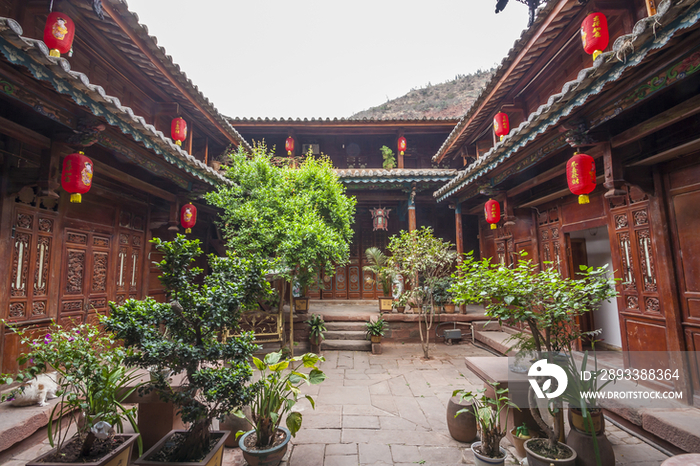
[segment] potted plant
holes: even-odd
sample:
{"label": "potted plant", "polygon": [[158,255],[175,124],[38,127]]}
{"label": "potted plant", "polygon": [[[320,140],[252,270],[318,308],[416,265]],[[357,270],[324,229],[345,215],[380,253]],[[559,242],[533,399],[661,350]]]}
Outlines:
{"label": "potted plant", "polygon": [[364,251],[368,264],[363,266],[363,271],[373,273],[375,278],[368,277],[367,282],[372,285],[377,281],[382,285],[383,297],[379,297],[379,308],[380,312],[390,312],[393,306],[392,287],[393,281],[397,274],[394,268],[390,267],[388,258],[379,248],[371,247]]}
{"label": "potted plant", "polygon": [[[461,401],[471,403],[470,407],[458,410],[455,417],[463,413],[471,412],[476,419],[481,436],[481,441],[472,443],[471,447],[477,466],[485,466],[504,465],[507,453],[500,443],[507,431],[508,412],[511,407],[518,409],[510,400],[508,396],[508,389],[504,388],[499,389],[497,382],[489,382],[495,392],[493,398],[486,395],[486,388],[478,390],[476,394],[470,391],[455,390],[452,396],[459,396]],[[501,417],[502,413],[505,420],[503,428],[501,428]]]}
{"label": "potted plant", "polygon": [[116,333],[126,347],[136,350],[126,361],[144,368],[155,368],[157,373],[168,368],[175,373],[184,373],[184,377],[177,389],[172,389],[165,378],[159,377],[144,387],[144,391],[155,390],[162,401],[171,402],[178,407],[183,422],[190,424],[188,431],[173,431],[143,455],[135,464],[177,464],[181,462],[205,464],[218,461],[228,432],[211,430],[212,421],[250,402],[251,390],[245,385],[253,373],[247,361],[257,347],[253,342],[253,334],[248,332],[236,337],[223,337],[227,329],[234,332],[242,309],[270,295],[270,286],[264,277],[266,261],[240,258],[230,253],[225,257],[209,256],[210,274],[202,277],[203,270],[192,265],[202,253],[199,240],[188,240],[180,234],[172,241],[151,240],[164,259],[157,265],[161,273],[159,278],[166,291],[167,302],[160,303],[149,297],[144,300],[127,300],[121,307],[110,302],[111,316],[105,320],[106,327]]}
{"label": "potted plant", "polygon": [[455,313],[455,306],[453,302],[453,293],[447,290],[452,286],[454,279],[450,277],[436,277],[438,278],[431,279],[429,283],[435,304],[442,307],[446,313],[451,314]]}
{"label": "potted plant", "polygon": [[306,322],[309,327],[309,336],[311,347],[311,352],[316,354],[320,353],[320,347],[321,343],[325,338],[323,333],[327,331],[324,320],[322,316],[317,314],[312,314]]}
{"label": "potted plant", "polygon": [[[489,257],[477,262],[468,253],[459,268],[455,283],[450,290],[456,294],[458,303],[486,303],[486,314],[503,322],[525,325],[531,332],[519,334],[522,339],[521,349],[535,351],[539,360],[546,359],[547,364],[556,364],[555,359],[563,352],[571,349],[572,343],[579,339],[582,333],[576,323],[577,317],[596,308],[602,300],[609,300],[616,297],[615,280],[608,277],[606,267],[596,268],[581,266],[580,279],[572,280],[561,276],[556,268],[550,267],[540,270],[539,264],[526,259],[527,253],[523,253],[516,264],[508,267],[491,263]],[[563,397],[548,399],[547,408],[553,415],[554,421],[550,427],[543,419],[533,390],[531,386],[528,392],[528,403],[535,421],[546,435],[547,439],[530,439],[524,444],[530,466],[573,465],[577,456],[575,451],[559,441],[563,422]],[[547,380],[536,380],[541,388]],[[556,389],[553,383],[547,390]]]}
{"label": "potted plant", "polygon": [[[240,436],[239,445],[249,466],[277,466],[286,452],[289,440],[298,432],[302,424],[302,413],[292,410],[298,399],[301,385],[306,384],[316,385],[324,381],[326,376],[316,365],[326,360],[322,357],[309,353],[288,359],[282,359],[282,352],[267,353],[263,360],[253,357],[254,366],[260,373],[260,378],[252,387],[253,395],[250,405],[252,430],[244,433],[240,431],[235,435]],[[315,405],[312,396],[304,395],[314,409]],[[286,428],[280,426],[281,421],[286,417]],[[302,367],[310,370],[308,375],[301,371]]]}
{"label": "potted plant", "polygon": [[372,343],[381,343],[381,339],[385,333],[386,321],[380,317],[376,320],[369,320],[366,324],[366,334],[367,338],[371,340]]}
{"label": "potted plant", "polygon": [[408,303],[410,296],[410,292],[406,291],[404,291],[404,292],[400,294],[398,298],[395,302],[395,306],[398,312],[402,313],[405,312],[405,309]]}
{"label": "potted plant", "polygon": [[396,167],[396,160],[394,156],[393,150],[385,145],[380,148],[383,160],[383,168],[386,170],[390,170]]}
{"label": "potted plant", "polygon": [[[27,331],[10,327],[21,336],[22,345],[28,345],[29,351],[18,359],[20,365],[30,364],[28,368],[13,377],[3,376],[2,382],[7,384],[19,381],[27,381],[39,374],[51,370],[56,372],[47,376],[57,384],[57,390],[60,400],[52,409],[48,426],[48,439],[54,449],[26,464],[31,465],[42,465],[59,463],[101,465],[115,465],[128,463],[134,443],[138,438],[139,452],[142,448],[135,419],[135,408],[124,408],[123,401],[137,388],[135,370],[129,370],[122,364],[131,352],[117,345],[113,335],[101,331],[97,326],[90,324],[81,324],[68,328],[52,323],[45,335],[35,339],[30,338]],[[123,420],[128,421],[137,434],[123,434]],[[77,425],[77,433],[68,439],[68,433],[72,425]]]}
{"label": "potted plant", "polygon": [[524,447],[524,443],[532,437],[530,433],[529,429],[525,423],[521,424],[523,425],[514,428],[511,432],[513,439],[513,443],[519,456],[524,457],[526,456],[526,452]]}

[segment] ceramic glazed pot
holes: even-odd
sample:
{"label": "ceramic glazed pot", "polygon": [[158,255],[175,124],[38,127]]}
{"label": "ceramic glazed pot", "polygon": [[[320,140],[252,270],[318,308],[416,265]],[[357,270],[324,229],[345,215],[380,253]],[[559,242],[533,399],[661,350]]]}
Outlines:
{"label": "ceramic glazed pot", "polygon": [[[456,440],[467,443],[474,441],[477,437],[477,423],[469,404],[464,402],[460,402],[459,397],[452,397],[448,403],[446,413],[446,421],[450,435]],[[469,408],[468,411],[460,414],[455,418],[456,413],[463,408]]]}
{"label": "ceramic glazed pot", "polygon": [[576,451],[572,449],[565,444],[560,443],[558,444],[571,450],[572,456],[566,459],[552,459],[544,457],[532,451],[528,445],[532,442],[539,439],[531,439],[526,441],[524,445],[529,466],[575,466],[576,464],[577,455]]}
{"label": "ceramic glazed pot", "polygon": [[[575,429],[571,429],[566,440],[567,445],[577,452],[576,466],[597,466],[596,457],[593,442],[593,437],[584,433],[579,432]],[[604,433],[596,435],[596,436],[601,462],[601,466],[615,466],[615,456],[611,442],[607,438]]]}
{"label": "ceramic glazed pot", "polygon": [[279,427],[278,429],[283,431],[286,436],[282,444],[266,450],[250,450],[245,445],[245,439],[256,431],[252,430],[240,437],[239,444],[244,457],[249,466],[278,466],[285,454],[287,450],[288,443],[291,438],[291,434],[289,430],[283,427]]}
{"label": "ceramic glazed pot", "polygon": [[507,453],[505,449],[501,447],[498,447],[503,457],[499,458],[493,458],[482,455],[475,450],[475,447],[480,446],[482,442],[478,441],[479,442],[475,442],[471,445],[471,449],[474,455],[475,461],[476,466],[504,466]]}
{"label": "ceramic glazed pot", "polygon": [[249,406],[244,406],[242,410],[246,417],[245,419],[231,414],[226,415],[223,421],[219,421],[219,429],[225,431],[230,431],[231,434],[228,437],[225,442],[225,446],[231,448],[239,447],[239,439],[236,439],[236,433],[239,431],[248,431],[252,426],[248,420],[251,416],[251,410]]}
{"label": "ceramic glazed pot", "polygon": [[393,298],[391,297],[381,297],[379,298],[378,299],[380,312],[391,312],[393,305]]}
{"label": "ceramic glazed pot", "polygon": [[226,431],[212,431],[211,434],[220,436],[216,444],[205,458],[198,462],[190,462],[186,463],[178,462],[165,462],[151,461],[147,459],[154,453],[161,449],[169,440],[172,435],[176,433],[184,433],[188,430],[172,430],[142,456],[138,459],[132,462],[133,465],[140,466],[181,466],[185,464],[189,466],[222,466],[223,452],[224,445],[230,432]]}
{"label": "ceramic glazed pot", "polygon": [[[568,412],[568,419],[570,427],[582,433],[590,435],[589,428],[588,419],[584,419],[581,409],[569,407]],[[604,433],[605,427],[604,417],[601,409],[592,409],[594,410],[589,410],[589,412],[593,421],[593,426],[597,435]]]}
{"label": "ceramic glazed pot", "polygon": [[57,449],[54,449],[25,464],[28,466],[67,466],[80,464],[82,466],[121,466],[129,464],[134,444],[138,438],[140,434],[117,434],[117,437],[126,437],[125,441],[114,450],[100,459],[96,461],[85,463],[69,463],[47,462],[41,461],[46,457],[53,455]]}

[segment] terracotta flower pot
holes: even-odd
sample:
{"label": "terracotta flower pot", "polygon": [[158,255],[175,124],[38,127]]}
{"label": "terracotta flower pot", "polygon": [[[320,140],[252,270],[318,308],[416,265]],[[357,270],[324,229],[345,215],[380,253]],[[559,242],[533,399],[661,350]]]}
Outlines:
{"label": "terracotta flower pot", "polygon": [[[576,466],[598,466],[594,448],[592,435],[582,433],[575,429],[571,429],[566,439],[566,444],[577,452]],[[612,444],[603,432],[596,436],[600,460],[601,458],[601,466],[615,466],[615,456]]]}
{"label": "terracotta flower pot", "polygon": [[148,459],[165,445],[175,433],[186,433],[186,430],[172,430],[142,456],[131,463],[137,466],[180,466],[184,465],[193,466],[221,466],[223,458],[223,451],[224,445],[230,433],[229,431],[212,431],[211,435],[220,435],[219,439],[207,456],[199,462],[190,462],[186,463],[178,462],[166,462],[152,461]]}
{"label": "terracotta flower pot", "polygon": [[443,308],[444,306],[445,313],[450,314],[456,313],[455,312],[455,305],[453,304],[444,304]]}
{"label": "terracotta flower pot", "polygon": [[546,441],[546,439],[530,439],[525,442],[524,446],[529,466],[575,466],[576,464],[577,454],[575,450],[560,442],[559,445],[571,451],[571,455],[569,458],[561,459],[555,459],[544,457],[530,449],[530,442],[541,440]]}
{"label": "terracotta flower pot", "polygon": [[126,437],[125,441],[111,452],[98,460],[92,462],[82,463],[46,462],[42,459],[52,456],[56,450],[55,448],[31,461],[25,464],[28,466],[66,466],[79,464],[82,466],[121,466],[129,464],[134,443],[138,438],[140,434],[118,434],[117,437]]}
{"label": "terracotta flower pot", "polygon": [[513,444],[516,449],[516,451],[520,457],[526,457],[526,452],[524,447],[524,443],[533,437],[529,435],[524,437],[520,437],[516,436],[516,432],[517,428],[512,428],[511,432],[513,440]]}
{"label": "terracotta flower pot", "polygon": [[381,343],[382,336],[380,335],[371,335],[371,342],[374,343]]}
{"label": "terracotta flower pot", "polygon": [[505,460],[507,456],[507,452],[503,447],[498,447],[502,457],[498,458],[492,458],[481,454],[476,451],[475,447],[480,447],[482,442],[478,441],[471,444],[471,449],[475,459],[475,466],[502,466],[505,464]]}
{"label": "terracotta flower pot", "polygon": [[[568,412],[568,418],[570,427],[582,433],[590,435],[589,428],[588,419],[584,419],[581,409],[569,407]],[[605,432],[605,426],[604,417],[601,409],[592,409],[587,411],[589,412],[593,421],[593,426],[597,436]]]}
{"label": "terracotta flower pot", "polygon": [[458,411],[464,408],[468,408],[472,405],[460,401],[459,397],[452,397],[448,403],[446,413],[446,419],[449,432],[452,438],[461,442],[469,443],[473,441],[477,438],[477,426],[476,419],[471,410],[460,414],[456,418],[455,416]]}
{"label": "terracotta flower pot", "polygon": [[291,438],[291,434],[289,430],[283,427],[279,427],[279,430],[283,431],[286,436],[284,441],[280,445],[264,450],[252,450],[245,446],[245,439],[256,431],[252,430],[240,437],[239,444],[244,457],[249,466],[278,466],[285,454],[287,450],[288,443]]}

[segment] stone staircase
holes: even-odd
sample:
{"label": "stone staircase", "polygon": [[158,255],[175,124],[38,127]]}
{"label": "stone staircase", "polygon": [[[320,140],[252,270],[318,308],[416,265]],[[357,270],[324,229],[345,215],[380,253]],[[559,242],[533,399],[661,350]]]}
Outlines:
{"label": "stone staircase", "polygon": [[371,351],[371,342],[366,339],[366,327],[364,322],[345,322],[339,321],[337,322],[326,322],[327,331],[325,334],[325,339],[321,344],[321,350],[327,350],[354,351]]}

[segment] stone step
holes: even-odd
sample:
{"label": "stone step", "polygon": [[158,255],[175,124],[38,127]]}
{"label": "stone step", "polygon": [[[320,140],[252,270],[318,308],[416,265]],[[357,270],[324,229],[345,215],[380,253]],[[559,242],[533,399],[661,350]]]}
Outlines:
{"label": "stone step", "polygon": [[328,331],[366,331],[366,326],[365,322],[326,322],[325,324]]}
{"label": "stone step", "polygon": [[511,350],[518,342],[517,338],[512,338],[515,336],[510,333],[498,331],[492,331],[475,331],[475,339],[505,355],[514,355],[514,351]]}
{"label": "stone step", "polygon": [[343,330],[341,331],[327,331],[324,335],[326,340],[366,340],[366,331],[355,331]]}
{"label": "stone step", "polygon": [[357,340],[324,340],[321,344],[321,350],[338,351],[371,351],[371,342],[368,340],[361,341]]}

